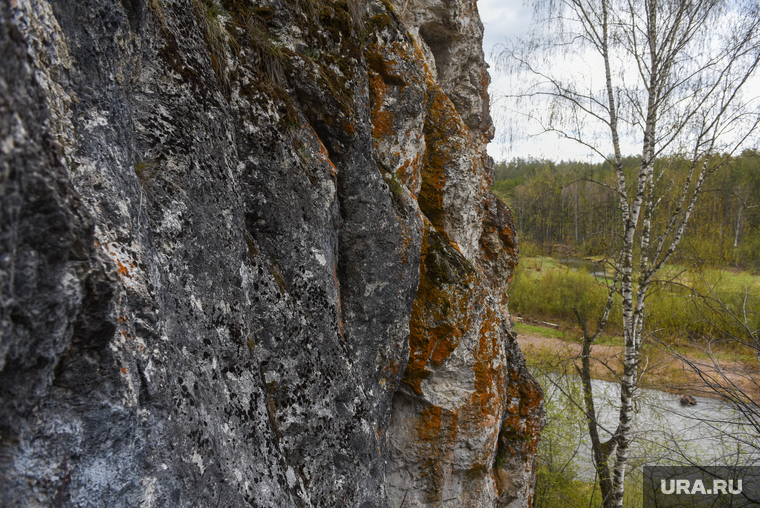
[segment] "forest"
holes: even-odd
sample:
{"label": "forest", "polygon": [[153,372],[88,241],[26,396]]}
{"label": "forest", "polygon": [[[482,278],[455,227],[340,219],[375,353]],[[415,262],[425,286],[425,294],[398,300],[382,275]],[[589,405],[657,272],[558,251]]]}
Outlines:
{"label": "forest", "polygon": [[[526,255],[555,255],[602,256],[609,255],[618,249],[621,216],[615,191],[616,179],[612,166],[608,162],[594,164],[574,161],[553,162],[549,160],[516,158],[509,162],[503,161],[496,164],[493,190],[511,207],[518,230],[522,252]],[[698,201],[676,260],[700,263],[713,267],[730,267],[753,271],[760,270],[760,153],[752,148],[735,157],[724,156],[720,167],[707,181]],[[661,179],[656,183],[663,191],[663,201],[659,206],[660,216],[667,217],[675,198],[675,190],[679,188],[678,178],[685,179],[690,164],[679,158],[662,158],[655,163],[655,173],[668,174],[669,180]],[[641,165],[640,157],[629,156],[623,159],[625,171],[633,176]]]}

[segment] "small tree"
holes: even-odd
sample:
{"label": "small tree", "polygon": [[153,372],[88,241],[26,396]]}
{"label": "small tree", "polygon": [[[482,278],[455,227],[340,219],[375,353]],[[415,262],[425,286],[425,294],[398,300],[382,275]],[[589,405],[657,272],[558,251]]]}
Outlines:
{"label": "small tree", "polygon": [[592,484],[579,479],[579,469],[574,460],[582,450],[585,421],[583,414],[573,402],[579,395],[578,384],[560,370],[553,375],[542,371],[535,367],[532,372],[539,382],[547,388],[544,401],[547,423],[543,429],[536,460],[537,480],[534,495],[534,503],[536,508],[588,506],[590,500],[593,495]]}
{"label": "small tree", "polygon": [[[588,327],[584,316],[578,316],[584,330],[583,360],[584,398],[595,463],[605,506],[622,506],[633,413],[633,397],[636,389],[647,302],[659,272],[677,249],[706,180],[755,134],[759,119],[757,101],[743,95],[760,62],[760,10],[756,1],[747,4],[717,0],[536,0],[538,27],[529,36],[501,49],[499,60],[501,67],[515,77],[517,93],[511,95],[519,112],[539,125],[544,132],[553,132],[584,145],[606,159],[615,169],[616,183],[611,187],[615,193],[623,222],[616,239],[616,250],[609,262],[616,275],[610,286],[606,308],[593,331]],[[618,427],[606,441],[598,434],[587,365],[595,341],[608,322],[615,292],[622,296],[622,324],[625,342]],[[636,139],[642,160],[634,173],[624,171],[622,147],[624,139]],[[689,166],[685,180],[672,178],[669,164],[686,160]]]}

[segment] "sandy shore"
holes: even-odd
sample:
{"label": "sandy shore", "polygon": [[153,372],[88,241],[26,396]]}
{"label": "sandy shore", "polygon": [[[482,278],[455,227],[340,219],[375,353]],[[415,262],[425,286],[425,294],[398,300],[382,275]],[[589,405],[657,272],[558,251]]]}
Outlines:
{"label": "sandy shore", "polygon": [[[721,371],[728,380],[754,400],[760,400],[760,372],[757,367],[751,368],[741,362],[733,361],[723,361],[717,366],[701,355],[687,355],[685,361],[664,350],[652,348],[642,362],[643,368],[642,386],[682,394],[717,397],[718,395],[707,387],[705,382],[687,365],[686,360],[698,364],[709,379],[719,380]],[[581,343],[529,334],[518,334],[517,341],[529,363],[576,374],[580,364]],[[592,352],[591,370],[593,378],[616,382],[622,370],[623,346],[603,345],[594,345]],[[723,381],[722,386],[729,384]]]}

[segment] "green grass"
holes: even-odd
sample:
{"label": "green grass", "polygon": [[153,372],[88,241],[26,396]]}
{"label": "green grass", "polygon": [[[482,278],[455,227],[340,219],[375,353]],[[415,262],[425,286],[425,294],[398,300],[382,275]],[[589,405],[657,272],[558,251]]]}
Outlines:
{"label": "green grass", "polygon": [[[742,337],[746,332],[717,305],[717,300],[703,299],[716,297],[739,316],[745,308],[749,327],[754,330],[760,329],[760,276],[746,272],[713,269],[687,270],[678,265],[668,265],[663,268],[658,282],[652,284],[647,300],[645,324],[647,332],[654,333],[658,339],[672,346],[690,345],[694,340],[709,338],[726,339],[724,331]],[[584,317],[592,331],[606,303],[608,292],[604,280],[596,279],[584,270],[573,270],[546,256],[522,258],[510,288],[510,310],[516,315],[560,324],[560,328],[577,328],[578,324],[574,308]],[[615,337],[621,330],[622,311],[619,296],[616,296],[606,332],[613,336],[599,339],[600,344],[622,345],[621,339]],[[719,352],[728,354],[733,358],[747,356],[747,352],[730,345],[732,341],[726,341]],[[565,339],[563,332],[549,333],[545,330],[523,328],[527,324],[517,328],[518,332],[536,334]]]}
{"label": "green grass", "polygon": [[[514,330],[518,335],[527,335],[543,337],[562,340],[570,342],[580,342],[580,331],[573,328],[563,327],[559,329],[538,325],[523,323],[515,323]],[[619,346],[624,346],[624,339],[620,336],[613,336],[601,334],[594,344],[600,345]]]}
{"label": "green grass", "polygon": [[515,314],[555,323],[559,322],[566,326],[576,323],[575,309],[587,319],[591,327],[596,320],[595,316],[601,315],[606,301],[608,292],[604,285],[598,281],[587,272],[582,270],[571,270],[552,258],[543,257],[521,259],[510,287],[510,310]]}
{"label": "green grass", "polygon": [[561,330],[541,326],[522,323],[515,323],[514,328],[515,332],[522,335],[532,335],[560,339],[566,339],[567,337],[566,333]]}

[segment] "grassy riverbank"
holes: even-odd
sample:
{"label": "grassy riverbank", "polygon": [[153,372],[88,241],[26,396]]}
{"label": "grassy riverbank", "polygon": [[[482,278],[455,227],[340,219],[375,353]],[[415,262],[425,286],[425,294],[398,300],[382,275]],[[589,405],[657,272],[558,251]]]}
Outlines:
{"label": "grassy riverbank", "polygon": [[[642,382],[644,386],[680,393],[703,393],[704,384],[677,356],[706,365],[717,359],[721,368],[732,374],[737,384],[753,392],[751,378],[759,376],[757,360],[751,350],[730,339],[729,334],[741,335],[742,330],[716,306],[717,297],[738,315],[746,311],[748,328],[755,330],[760,328],[760,276],[746,272],[723,270],[687,270],[677,266],[669,266],[664,271],[666,275],[649,298],[642,367],[645,373]],[[529,363],[551,370],[566,370],[574,373],[580,351],[580,330],[574,308],[594,327],[607,299],[606,279],[599,267],[593,268],[596,278],[582,264],[578,269],[570,268],[554,258],[537,256],[522,258],[510,290],[510,309],[517,323],[515,329]],[[595,344],[592,374],[597,378],[616,382],[615,372],[622,372],[623,339],[620,330],[621,305],[615,300],[610,323]]]}
{"label": "grassy riverbank", "polygon": [[[534,374],[545,391],[545,404],[547,424],[542,433],[537,458],[536,508],[562,506],[570,508],[582,508],[601,505],[599,486],[582,474],[578,463],[580,454],[589,453],[580,443],[587,441],[587,423],[578,403],[582,399],[574,365],[580,365],[578,358],[580,351],[579,333],[570,327],[551,327],[522,322],[517,322],[515,328],[519,343]],[[687,367],[664,349],[649,345],[643,349],[645,371],[642,386],[671,392],[705,395],[715,394],[700,388],[700,381]],[[660,465],[685,459],[668,448],[668,442],[649,439],[645,433],[638,438],[638,447],[644,447],[645,451],[630,457],[624,506],[631,508],[641,508],[643,504],[641,485],[641,465],[655,462]],[[615,382],[615,377],[604,364],[619,372],[623,350],[622,339],[617,336],[602,336],[595,347],[592,374],[594,378]],[[750,374],[758,378],[757,361],[731,353],[720,356],[723,369],[739,372],[754,363],[756,369]],[[690,358],[707,358],[696,348],[680,348]],[[752,392],[753,386],[747,386],[747,393],[753,393],[754,400],[760,400],[760,394]],[[663,431],[675,430],[663,424]],[[682,450],[687,451],[688,445],[683,443]],[[736,381],[741,382],[741,376],[737,376]]]}
{"label": "grassy riverbank", "polygon": [[[546,284],[546,278],[559,285],[557,292],[546,286],[531,289],[534,293],[520,303],[538,302],[540,311],[531,316],[522,311],[515,324],[518,342],[546,395],[545,404],[547,424],[543,431],[536,461],[537,478],[535,508],[552,508],[556,506],[575,508],[601,505],[601,494],[598,485],[582,472],[578,455],[589,453],[582,443],[587,441],[587,423],[578,403],[582,398],[576,376],[576,366],[580,367],[581,335],[578,325],[572,321],[572,304],[594,311],[600,305],[589,296],[591,289],[599,290],[600,286],[587,274],[567,270],[554,260],[544,260],[538,263],[542,270],[533,270],[534,281]],[[659,342],[651,333],[642,349],[641,386],[681,394],[715,396],[714,392],[705,388],[704,383],[678,356],[703,364],[708,374],[712,358],[701,349],[705,344],[705,337],[689,337],[687,323],[681,323],[676,334],[665,336]],[[624,504],[627,508],[641,508],[643,504],[641,484],[642,465],[655,463],[662,465],[687,460],[668,448],[670,442],[651,439],[644,433],[636,440],[640,451],[629,457]],[[746,350],[727,344],[717,343],[712,355],[719,361],[721,369],[754,400],[760,400],[757,384],[750,381],[760,378],[757,359]],[[616,373],[622,372],[623,340],[615,323],[600,337],[593,348],[592,377],[616,383]],[[688,443],[680,443],[682,452],[688,453]],[[740,274],[732,280],[741,280],[746,275]],[[666,432],[673,429],[663,424],[662,429]],[[542,295],[547,301],[541,302],[538,295]]]}
{"label": "grassy riverbank", "polygon": [[[653,338],[671,345],[682,345],[695,339],[710,337],[720,339],[720,329],[730,332],[735,328],[718,309],[717,298],[738,316],[746,309],[749,328],[760,329],[760,276],[749,272],[711,269],[695,270],[675,265],[664,268],[647,301],[646,327]],[[564,328],[571,328],[577,324],[574,308],[593,326],[604,308],[608,293],[605,284],[612,275],[594,277],[583,267],[577,269],[571,268],[550,257],[521,257],[510,291],[510,309],[513,315],[531,320],[553,322]],[[616,297],[607,332],[614,336],[621,330],[620,300]]]}

